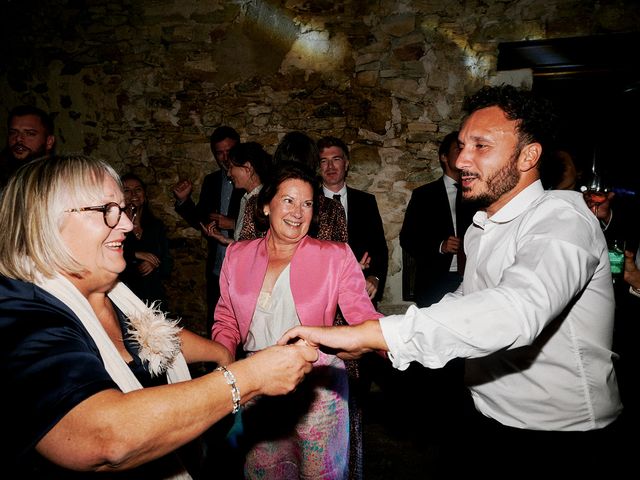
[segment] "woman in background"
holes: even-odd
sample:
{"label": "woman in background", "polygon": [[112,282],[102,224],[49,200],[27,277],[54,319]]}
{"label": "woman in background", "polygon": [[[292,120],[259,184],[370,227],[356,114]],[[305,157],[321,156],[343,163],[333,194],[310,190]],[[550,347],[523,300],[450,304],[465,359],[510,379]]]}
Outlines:
{"label": "woman in background", "polygon": [[[274,154],[273,161],[275,166],[290,162],[299,162],[316,173],[319,165],[319,154],[316,142],[307,135],[299,131],[294,131],[286,133],[278,145]],[[321,195],[317,201],[318,221],[309,232],[312,237],[323,240],[329,240],[347,242],[347,228],[345,211],[342,205]],[[257,211],[256,198],[248,202],[247,213],[243,227],[235,231],[240,231],[239,240],[252,239],[264,236],[265,232],[256,228],[255,217]],[[322,183],[318,175],[315,180],[318,186]]]}
{"label": "woman in background", "polygon": [[125,200],[128,208],[126,213],[133,224],[133,230],[127,234],[124,244],[124,254],[127,265],[120,278],[138,297],[149,304],[159,301],[158,307],[162,309],[167,308],[163,282],[169,278],[173,265],[173,260],[170,254],[165,226],[163,222],[155,216],[149,207],[147,195],[147,186],[136,174],[128,173],[121,177]]}
{"label": "woman in background", "polygon": [[[228,174],[236,189],[242,189],[246,192],[241,199],[238,218],[235,223],[234,240],[240,239],[240,233],[247,218],[247,203],[260,192],[264,183],[268,180],[271,167],[271,157],[258,142],[247,142],[238,144],[229,151],[229,167]],[[229,245],[233,240],[224,236],[218,227],[217,223],[214,221],[203,227],[203,231],[206,235],[214,238],[223,244]]]}

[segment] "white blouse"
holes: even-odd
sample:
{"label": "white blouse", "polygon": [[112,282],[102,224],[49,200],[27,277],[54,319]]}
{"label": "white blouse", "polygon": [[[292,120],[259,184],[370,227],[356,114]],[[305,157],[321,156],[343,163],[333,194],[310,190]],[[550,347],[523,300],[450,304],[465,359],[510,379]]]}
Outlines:
{"label": "white blouse", "polygon": [[254,352],[273,345],[278,341],[287,330],[300,324],[290,286],[290,263],[281,273],[274,286],[272,292],[260,291],[257,303],[244,347],[245,352]]}

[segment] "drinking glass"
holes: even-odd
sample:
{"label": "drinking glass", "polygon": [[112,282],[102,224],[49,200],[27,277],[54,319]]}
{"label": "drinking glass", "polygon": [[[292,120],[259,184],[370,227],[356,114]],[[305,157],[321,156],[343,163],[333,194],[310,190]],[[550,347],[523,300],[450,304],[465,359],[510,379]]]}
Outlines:
{"label": "drinking glass", "polygon": [[590,208],[592,208],[595,215],[598,216],[598,208],[603,202],[607,200],[610,187],[605,181],[602,175],[598,170],[596,166],[595,153],[594,155],[590,178],[586,185],[581,188],[581,189]]}

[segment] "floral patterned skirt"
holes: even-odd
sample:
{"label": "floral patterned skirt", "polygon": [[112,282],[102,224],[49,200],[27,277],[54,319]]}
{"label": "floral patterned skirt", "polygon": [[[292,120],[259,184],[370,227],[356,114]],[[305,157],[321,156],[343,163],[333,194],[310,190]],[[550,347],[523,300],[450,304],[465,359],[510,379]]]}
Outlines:
{"label": "floral patterned skirt", "polygon": [[242,445],[248,450],[244,468],[245,478],[279,480],[297,479],[320,480],[343,480],[349,477],[349,391],[348,380],[343,361],[334,356],[320,352],[320,357],[313,370],[293,393],[279,397],[256,397],[246,404],[242,411],[243,434]]}

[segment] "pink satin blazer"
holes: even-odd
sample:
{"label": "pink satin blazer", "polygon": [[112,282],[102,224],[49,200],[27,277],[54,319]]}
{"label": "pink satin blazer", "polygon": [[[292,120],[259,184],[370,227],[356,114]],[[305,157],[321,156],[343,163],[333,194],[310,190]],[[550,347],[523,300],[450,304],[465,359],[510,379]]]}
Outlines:
{"label": "pink satin blazer", "polygon": [[[290,283],[297,314],[302,325],[313,326],[333,326],[338,304],[346,321],[352,325],[384,316],[375,310],[366,292],[365,281],[361,268],[347,243],[319,240],[306,236],[300,242],[290,263]],[[220,276],[220,287],[221,295],[215,310],[212,338],[221,343],[233,353],[246,340],[268,264],[267,243],[270,233],[264,238],[247,241],[234,242],[227,249]]]}

